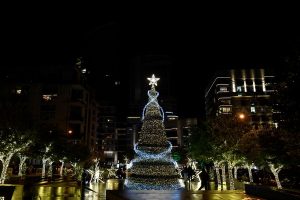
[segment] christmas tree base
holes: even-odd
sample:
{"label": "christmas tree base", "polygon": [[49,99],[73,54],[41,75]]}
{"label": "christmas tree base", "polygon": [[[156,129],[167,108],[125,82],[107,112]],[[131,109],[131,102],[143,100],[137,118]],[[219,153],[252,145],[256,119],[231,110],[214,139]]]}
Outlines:
{"label": "christmas tree base", "polygon": [[[183,186],[180,185],[179,180],[175,180],[173,181],[169,180],[167,181],[169,182],[165,183],[154,182],[154,180],[147,180],[141,181],[133,180],[129,178],[125,180],[125,185],[124,189],[127,190],[179,190],[184,189]],[[166,181],[165,179],[164,181]]]}

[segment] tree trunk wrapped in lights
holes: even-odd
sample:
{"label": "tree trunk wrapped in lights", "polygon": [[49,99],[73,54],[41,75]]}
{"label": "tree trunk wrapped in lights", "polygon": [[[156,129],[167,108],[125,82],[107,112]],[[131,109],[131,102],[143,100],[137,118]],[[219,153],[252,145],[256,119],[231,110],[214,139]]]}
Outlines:
{"label": "tree trunk wrapped in lights", "polygon": [[227,190],[226,176],[225,163],[223,163],[221,164],[222,176],[222,190]]}
{"label": "tree trunk wrapped in lights", "polygon": [[64,162],[64,160],[60,160],[61,164],[60,169],[60,174],[59,172],[60,176],[63,176]]}
{"label": "tree trunk wrapped in lights", "polygon": [[2,163],[2,169],[0,179],[0,184],[3,184],[7,177],[7,171],[11,159],[15,153],[20,152],[24,150],[32,143],[28,136],[30,135],[25,133],[28,133],[26,132],[24,133],[20,131],[13,128],[7,128],[9,129],[4,129],[0,130],[0,144],[1,148],[0,149],[0,160]]}
{"label": "tree trunk wrapped in lights", "polygon": [[218,161],[214,161],[214,166],[216,173],[217,181],[218,187],[217,185],[218,190],[221,190],[222,188],[221,180],[220,173],[220,162]]}
{"label": "tree trunk wrapped in lights", "polygon": [[234,190],[235,188],[234,183],[232,169],[233,171],[233,163],[232,162],[228,162],[228,176],[229,180],[230,190]]}
{"label": "tree trunk wrapped in lights", "polygon": [[0,159],[2,163],[3,167],[0,178],[0,184],[4,184],[4,182],[6,178],[7,174],[7,170],[11,159],[14,154],[14,152],[10,152],[5,156],[1,155],[0,158]]}
{"label": "tree trunk wrapped in lights", "polygon": [[163,122],[164,118],[164,114],[162,109],[157,102],[157,98],[159,94],[155,89],[154,85],[157,85],[158,78],[152,75],[152,78],[148,78],[152,87],[148,92],[149,100],[144,108],[142,117],[143,123],[138,142],[135,144],[134,149],[137,155],[137,157],[132,161],[132,165],[130,169],[131,173],[125,183],[128,189],[147,190],[172,190],[181,188],[178,180],[179,176],[176,170],[176,163],[171,157],[172,144],[167,139]]}
{"label": "tree trunk wrapped in lights", "polygon": [[50,162],[50,159],[47,154],[50,150],[51,146],[51,144],[47,146],[46,145],[44,154],[42,158],[42,178],[45,178],[46,174],[46,165],[49,160]]}
{"label": "tree trunk wrapped in lights", "polygon": [[234,173],[233,171],[233,178],[236,179],[237,179],[237,172],[238,168],[239,167],[235,166],[233,168]]}
{"label": "tree trunk wrapped in lights", "polygon": [[245,166],[247,168],[249,177],[249,182],[252,183],[253,183],[252,169],[254,166],[254,164],[253,163],[249,164],[251,163],[246,163]]}
{"label": "tree trunk wrapped in lights", "polygon": [[53,177],[53,166],[52,168],[53,163],[55,162],[49,159],[49,165],[48,172],[47,176],[51,178]]}
{"label": "tree trunk wrapped in lights", "polygon": [[18,156],[20,160],[19,167],[19,169],[18,176],[22,176],[21,177],[25,174],[23,174],[24,170],[24,166],[26,166],[25,160],[26,161],[28,157],[23,155],[19,153]]}
{"label": "tree trunk wrapped in lights", "polygon": [[269,162],[268,165],[269,166],[271,171],[273,174],[274,175],[277,186],[278,189],[282,189],[282,186],[279,179],[279,173],[282,169],[283,167],[283,165],[279,164],[275,167],[275,165],[274,164]]}

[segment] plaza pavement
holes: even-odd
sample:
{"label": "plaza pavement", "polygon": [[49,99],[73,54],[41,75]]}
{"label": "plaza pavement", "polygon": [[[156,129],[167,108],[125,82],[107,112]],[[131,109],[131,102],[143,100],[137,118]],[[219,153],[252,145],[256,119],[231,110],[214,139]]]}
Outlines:
{"label": "plaza pavement", "polygon": [[215,190],[207,191],[172,191],[158,190],[154,191],[148,190],[118,191],[112,190],[106,192],[106,198],[110,200],[166,200],[264,200],[260,198],[251,197],[245,194],[244,191],[237,190],[229,191],[219,191]]}
{"label": "plaza pavement", "polygon": [[170,191],[158,190],[154,191],[148,190],[119,190],[120,180],[116,179],[109,179],[104,183],[93,184],[89,185],[85,192],[84,199],[81,195],[81,188],[76,181],[72,180],[66,181],[61,179],[57,179],[50,182],[46,180],[37,183],[29,187],[21,184],[10,184],[15,186],[15,190],[12,197],[12,200],[30,199],[44,200],[57,199],[80,200],[101,200],[105,199],[116,200],[122,199],[135,200],[154,200],[158,199],[169,200],[193,199],[202,200],[264,200],[261,198],[251,197],[245,194],[243,190],[225,191],[212,190],[208,191],[203,191],[205,190],[198,191],[199,186],[199,182],[193,182],[189,186],[185,185],[187,189]]}

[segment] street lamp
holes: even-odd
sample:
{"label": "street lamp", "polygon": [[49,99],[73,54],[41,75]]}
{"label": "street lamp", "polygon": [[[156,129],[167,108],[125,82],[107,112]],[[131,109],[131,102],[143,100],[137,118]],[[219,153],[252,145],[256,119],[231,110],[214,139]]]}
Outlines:
{"label": "street lamp", "polygon": [[241,113],[238,115],[239,119],[243,120],[244,118],[245,120],[245,114]]}

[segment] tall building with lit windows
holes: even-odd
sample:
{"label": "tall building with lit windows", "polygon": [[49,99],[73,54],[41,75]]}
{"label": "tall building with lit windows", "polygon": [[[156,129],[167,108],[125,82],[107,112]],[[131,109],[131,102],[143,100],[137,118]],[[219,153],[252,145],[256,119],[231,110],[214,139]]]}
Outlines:
{"label": "tall building with lit windows", "polygon": [[59,132],[66,135],[69,142],[76,144],[86,144],[91,152],[97,153],[97,130],[98,124],[97,117],[98,109],[97,111],[98,104],[96,100],[94,91],[90,88],[86,82],[86,69],[76,64],[76,66],[54,66],[34,69],[21,67],[5,71],[5,76],[0,76],[0,94],[8,96],[13,95],[17,98],[22,98],[24,104],[30,111],[30,115],[31,119],[40,130],[50,134],[55,131]]}
{"label": "tall building with lit windows", "polygon": [[278,126],[277,117],[278,119],[279,112],[276,108],[276,103],[272,100],[272,95],[274,92],[275,77],[273,73],[264,69],[234,69],[228,70],[218,71],[208,86],[205,91],[205,102],[206,118],[213,118],[219,115],[230,115],[237,116],[244,120],[248,120],[254,127],[269,126]]}
{"label": "tall building with lit windows", "polygon": [[174,112],[166,111],[165,114],[165,123],[164,121],[165,129],[168,141],[170,141],[172,144],[174,149],[179,148],[177,147],[181,146],[181,138],[179,128],[179,123],[178,116],[173,113]]}

